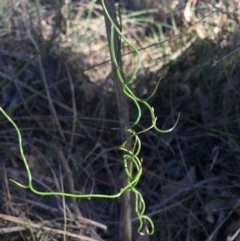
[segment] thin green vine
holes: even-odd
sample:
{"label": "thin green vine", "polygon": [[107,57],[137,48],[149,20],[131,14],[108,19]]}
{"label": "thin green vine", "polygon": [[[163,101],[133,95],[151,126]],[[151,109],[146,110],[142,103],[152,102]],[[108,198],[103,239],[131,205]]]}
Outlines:
{"label": "thin green vine", "polygon": [[[124,152],[123,159],[125,170],[128,177],[128,183],[125,187],[121,188],[119,192],[111,195],[99,194],[84,194],[60,192],[44,192],[37,190],[33,187],[32,177],[30,169],[24,154],[21,133],[17,125],[4,110],[0,106],[0,111],[13,126],[17,133],[20,153],[26,169],[28,177],[28,185],[24,185],[12,179],[10,179],[13,183],[22,188],[31,190],[34,194],[45,196],[50,196],[55,195],[76,198],[106,198],[111,199],[120,197],[127,189],[135,193],[135,208],[139,221],[139,226],[138,231],[141,236],[146,234],[150,235],[154,233],[154,225],[152,220],[148,216],[144,215],[146,207],[144,200],[140,192],[135,188],[139,181],[142,174],[142,160],[138,157],[141,149],[141,142],[139,136],[141,134],[148,131],[153,128],[160,133],[166,133],[172,131],[175,127],[178,121],[179,117],[173,127],[167,130],[162,130],[156,126],[157,119],[155,116],[153,107],[150,106],[147,101],[155,94],[160,82],[158,81],[157,85],[150,96],[145,99],[140,99],[132,92],[128,86],[136,75],[140,67],[140,53],[123,35],[119,29],[114,23],[109,15],[104,3],[104,0],[101,0],[104,11],[106,15],[111,23],[111,45],[110,43],[111,54],[113,58],[114,65],[117,71],[117,74],[122,85],[123,91],[127,97],[129,97],[134,103],[138,111],[138,115],[134,123],[124,130],[130,133],[130,137],[118,148]],[[135,69],[129,79],[124,81],[121,71],[118,65],[114,51],[114,31],[116,31],[121,39],[131,48],[136,55],[137,61]],[[152,121],[152,125],[145,129],[136,133],[133,129],[138,123],[141,117],[141,110],[140,103],[146,106],[150,113]],[[127,142],[134,137],[133,146],[131,150],[125,148]],[[133,165],[131,168],[128,166],[129,160]],[[143,225],[145,224],[146,232],[143,231]],[[148,225],[145,223],[148,222]]]}
{"label": "thin green vine", "polygon": [[[153,107],[151,107],[147,101],[153,97],[160,83],[160,79],[158,82],[152,93],[149,97],[145,99],[141,99],[136,96],[131,90],[128,86],[136,75],[140,67],[141,60],[140,59],[140,54],[136,47],[129,42],[127,38],[124,37],[121,31],[111,18],[107,10],[105,5],[104,0],[101,0],[102,5],[105,13],[108,19],[111,23],[110,49],[113,62],[115,68],[119,79],[122,85],[122,89],[125,95],[131,99],[134,103],[138,111],[138,115],[135,121],[129,127],[125,127],[125,131],[130,132],[132,135],[121,145],[120,149],[126,153],[123,157],[125,168],[126,173],[128,178],[128,184],[134,182],[135,184],[130,191],[134,192],[136,201],[135,206],[135,210],[137,214],[139,222],[139,226],[138,231],[141,236],[145,234],[142,230],[143,226],[143,220],[148,221],[150,226],[150,231],[146,225],[146,234],[147,234],[150,235],[154,233],[154,225],[152,221],[148,216],[144,215],[145,209],[145,203],[143,199],[141,194],[135,187],[139,181],[140,175],[138,179],[136,179],[132,176],[132,172],[127,165],[128,161],[131,161],[134,165],[138,174],[142,173],[142,163],[138,157],[141,147],[141,143],[138,135],[148,131],[152,128],[156,130],[161,133],[166,133],[172,131],[176,126],[180,115],[177,120],[173,127],[167,130],[162,130],[156,126],[157,119],[155,116]],[[130,48],[136,55],[136,66],[133,72],[128,80],[124,80],[122,75],[122,71],[119,67],[114,49],[114,36],[115,30],[118,35]],[[141,117],[141,108],[139,103],[145,105],[148,109],[150,113],[152,121],[152,126],[137,133],[133,129],[138,123]],[[135,137],[135,143],[132,150],[126,150],[125,146],[128,140],[133,137]],[[138,145],[138,147],[135,146],[136,142]],[[135,152],[135,148],[137,149]]]}

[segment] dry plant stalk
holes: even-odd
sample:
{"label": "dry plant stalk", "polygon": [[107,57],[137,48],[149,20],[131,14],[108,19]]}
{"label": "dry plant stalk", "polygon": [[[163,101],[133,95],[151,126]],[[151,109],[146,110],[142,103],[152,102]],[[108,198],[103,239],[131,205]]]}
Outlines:
{"label": "dry plant stalk", "polygon": [[[115,93],[117,102],[119,119],[120,123],[120,129],[122,142],[126,140],[129,136],[129,134],[123,130],[129,126],[129,116],[127,98],[123,92],[121,83],[118,77],[117,72],[112,59],[112,76],[114,88]],[[123,228],[123,240],[128,241],[132,241],[132,233],[131,212],[130,191],[125,191],[122,196]],[[121,52],[121,44],[120,39],[118,35],[115,30],[114,37],[114,50],[120,69],[122,69]],[[105,1],[106,8],[111,18],[117,27],[119,25],[117,21],[115,2],[114,0]],[[111,41],[111,24],[109,20],[105,14],[105,21],[108,41],[109,49],[110,53],[111,51],[110,47]],[[128,181],[127,175],[124,170],[123,175],[123,186],[127,185]],[[129,140],[125,147],[130,150],[131,144]]]}

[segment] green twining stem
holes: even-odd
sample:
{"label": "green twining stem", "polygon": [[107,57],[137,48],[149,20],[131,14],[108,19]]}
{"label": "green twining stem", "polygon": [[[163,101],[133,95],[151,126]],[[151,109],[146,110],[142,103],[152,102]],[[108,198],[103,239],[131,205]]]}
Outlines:
{"label": "green twining stem", "polygon": [[[143,227],[143,220],[145,219],[150,224],[151,230],[147,229],[146,233],[149,234],[153,234],[154,230],[154,225],[151,219],[144,215],[145,209],[145,203],[140,192],[135,189],[135,187],[138,183],[139,179],[133,180],[132,173],[132,168],[128,168],[128,164],[130,160],[134,165],[138,174],[142,173],[142,167],[141,162],[138,156],[141,149],[141,142],[138,136],[140,134],[146,132],[152,128],[156,130],[161,133],[166,133],[172,131],[175,127],[179,119],[179,114],[177,120],[173,127],[167,130],[162,130],[156,126],[157,119],[155,116],[153,107],[151,107],[147,101],[154,96],[160,83],[160,79],[158,82],[151,95],[145,99],[141,99],[136,96],[131,90],[128,86],[136,75],[140,67],[140,54],[136,47],[130,43],[127,38],[124,37],[121,31],[111,18],[107,10],[105,5],[104,0],[101,0],[102,5],[105,13],[111,24],[110,43],[110,50],[112,58],[113,63],[119,79],[122,85],[122,89],[125,95],[131,99],[134,103],[138,111],[138,115],[136,119],[129,127],[125,127],[125,131],[129,131],[132,135],[121,145],[120,149],[124,151],[123,159],[126,173],[128,178],[128,183],[134,184],[131,189],[135,194],[136,201],[135,205],[135,209],[138,216],[139,222],[139,228],[138,230],[141,235],[144,235],[145,233],[141,231]],[[114,36],[115,30],[118,35],[129,47],[136,55],[136,65],[133,72],[128,80],[124,80],[121,69],[118,64],[117,58],[114,49]],[[141,112],[140,103],[146,106],[150,113],[152,121],[152,126],[137,133],[135,133],[133,129],[138,123],[141,117]],[[126,143],[132,138],[135,138],[135,144],[133,150],[127,150],[125,147]]]}
{"label": "green twining stem", "polygon": [[[144,215],[145,209],[145,204],[140,192],[135,189],[135,185],[136,186],[141,176],[142,172],[141,160],[137,156],[139,153],[141,148],[141,144],[140,140],[138,136],[139,134],[145,132],[143,131],[137,133],[133,133],[135,132],[131,130],[127,130],[132,133],[131,137],[135,137],[135,141],[134,145],[136,149],[136,152],[129,150],[125,149],[126,141],[120,146],[121,150],[126,152],[123,158],[125,163],[129,160],[132,160],[133,164],[134,164],[137,171],[133,177],[129,171],[129,176],[130,180],[126,186],[120,189],[118,193],[110,195],[100,194],[84,194],[60,192],[45,192],[36,190],[33,186],[31,172],[28,164],[24,154],[21,133],[18,127],[11,117],[4,111],[2,107],[0,107],[0,111],[5,117],[13,126],[17,133],[20,153],[28,176],[28,185],[25,185],[18,182],[16,180],[10,179],[13,183],[22,188],[31,190],[35,194],[43,196],[62,196],[76,198],[107,198],[111,199],[120,197],[126,190],[131,190],[135,193],[136,197],[136,212],[139,218],[139,228],[138,230],[141,235],[144,235],[145,233],[141,232],[143,225],[143,219],[149,221],[152,230],[146,233],[152,234],[154,229],[154,226],[150,218]],[[149,129],[153,127],[147,128]]]}
{"label": "green twining stem", "polygon": [[[24,154],[22,140],[21,132],[16,124],[8,114],[4,111],[2,107],[0,107],[0,111],[5,117],[13,126],[17,133],[19,146],[20,154],[22,159],[24,163],[24,165],[28,175],[28,185],[24,185],[12,179],[10,179],[11,181],[20,187],[25,189],[29,189],[34,193],[39,195],[46,196],[56,195],[69,197],[78,198],[111,198],[111,199],[120,197],[124,191],[133,189],[132,188],[132,186],[134,186],[136,182],[140,178],[141,174],[141,169],[140,171],[138,166],[135,168],[139,170],[132,179],[132,181],[128,183],[125,187],[121,188],[119,192],[116,194],[111,195],[99,194],[78,194],[62,192],[44,192],[36,190],[33,186],[33,184],[31,172],[28,164]],[[139,163],[137,162],[133,162],[137,165],[139,165]],[[130,154],[134,154],[130,152]]]}
{"label": "green twining stem", "polygon": [[[141,60],[140,59],[140,54],[136,47],[129,42],[123,35],[120,30],[113,21],[110,16],[107,10],[104,1],[105,0],[101,0],[104,11],[106,15],[111,23],[111,33],[110,48],[113,61],[118,76],[121,83],[123,87],[123,92],[133,101],[136,106],[138,111],[138,115],[137,118],[130,127],[126,127],[127,129],[131,129],[138,124],[139,121],[141,117],[141,109],[138,102],[139,102],[145,105],[148,109],[151,115],[152,119],[152,123],[154,123],[155,121],[154,129],[161,133],[167,133],[173,130],[176,126],[178,122],[180,116],[179,114],[177,120],[172,128],[165,130],[161,129],[156,126],[154,110],[149,104],[147,101],[151,98],[152,98],[156,91],[160,83],[160,79],[158,82],[151,95],[145,99],[141,99],[135,96],[135,95],[130,89],[128,86],[136,75],[140,67]],[[124,81],[122,74],[122,71],[119,66],[117,60],[114,50],[114,31],[116,31],[120,37],[132,50],[136,55],[136,65],[133,72],[131,76],[128,80]]]}
{"label": "green twining stem", "polygon": [[[99,194],[88,194],[70,193],[53,191],[51,192],[45,192],[37,190],[33,187],[33,182],[30,168],[24,155],[21,132],[16,124],[10,116],[0,106],[0,111],[13,126],[17,133],[20,153],[28,176],[28,184],[24,185],[12,179],[10,179],[13,183],[22,188],[31,190],[34,194],[45,196],[50,196],[55,195],[76,198],[110,198],[108,199],[118,198],[126,191],[132,191],[135,195],[135,210],[138,217],[139,223],[138,231],[141,236],[146,234],[150,235],[154,233],[154,225],[152,221],[148,216],[144,215],[146,207],[144,200],[140,192],[135,188],[139,181],[142,174],[142,160],[138,157],[141,149],[141,143],[139,135],[148,131],[153,128],[160,133],[166,133],[172,131],[175,127],[179,119],[179,115],[176,122],[173,127],[167,130],[162,130],[156,126],[157,118],[155,117],[154,110],[148,103],[149,99],[153,97],[156,92],[161,80],[159,80],[151,95],[147,98],[143,99],[138,98],[131,90],[128,86],[136,75],[140,67],[140,54],[136,47],[129,42],[123,35],[120,30],[115,24],[109,15],[103,0],[101,0],[103,9],[111,24],[111,29],[110,50],[115,68],[119,79],[122,85],[122,89],[125,95],[133,101],[138,111],[138,115],[136,119],[129,127],[125,127],[125,131],[129,132],[130,136],[122,144],[119,149],[124,152],[123,157],[123,161],[126,173],[128,178],[128,182],[126,186],[121,188],[119,192],[111,195]],[[136,67],[128,80],[123,80],[122,71],[119,67],[114,50],[114,31],[116,31],[121,39],[129,46],[136,55]],[[140,104],[146,105],[150,113],[152,121],[152,125],[146,129],[136,132],[133,129],[138,123],[141,117],[141,109]],[[133,138],[133,146],[130,150],[126,149],[126,145],[129,140]],[[129,167],[129,162],[131,163],[131,167]],[[146,230],[143,232],[143,227]]]}

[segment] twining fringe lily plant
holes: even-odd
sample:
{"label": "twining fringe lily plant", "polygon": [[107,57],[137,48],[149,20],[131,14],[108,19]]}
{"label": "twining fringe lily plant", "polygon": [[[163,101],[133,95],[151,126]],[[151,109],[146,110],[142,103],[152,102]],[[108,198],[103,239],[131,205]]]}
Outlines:
{"label": "twining fringe lily plant", "polygon": [[[137,73],[140,67],[140,53],[123,35],[120,29],[114,23],[107,11],[104,0],[101,0],[103,9],[111,24],[111,35],[110,48],[114,66],[116,68],[118,77],[122,85],[122,90],[127,97],[134,103],[138,111],[138,115],[135,120],[130,126],[126,126],[124,130],[130,134],[127,140],[124,141],[120,147],[120,150],[123,151],[123,162],[128,179],[127,185],[122,187],[118,193],[110,195],[100,194],[81,194],[61,192],[45,192],[37,190],[33,187],[32,174],[24,154],[22,142],[22,137],[19,128],[10,116],[0,107],[0,111],[13,126],[17,133],[20,153],[28,176],[28,184],[24,185],[15,180],[10,180],[15,184],[22,188],[31,190],[34,193],[38,195],[47,196],[55,195],[76,198],[104,198],[109,199],[118,198],[126,191],[132,191],[135,195],[135,210],[138,217],[139,223],[138,231],[141,236],[146,234],[150,235],[154,233],[154,225],[151,219],[144,214],[146,205],[141,194],[136,187],[142,175],[142,161],[139,156],[141,148],[141,142],[139,135],[150,130],[152,128],[161,133],[166,133],[172,131],[175,127],[178,121],[179,117],[173,127],[167,130],[162,130],[156,126],[157,119],[155,116],[153,107],[150,106],[148,102],[151,97],[155,94],[160,82],[158,81],[157,85],[150,96],[145,99],[138,98],[129,87],[129,85]],[[114,50],[114,35],[115,31],[123,41],[126,43],[136,55],[136,66],[129,79],[125,80],[122,75],[122,71],[119,67]],[[141,118],[141,109],[140,104],[144,105],[148,108],[152,121],[152,126],[138,132],[134,131],[134,127],[137,125]],[[131,140],[133,144],[130,150],[126,148],[127,142]],[[145,231],[143,231],[143,225],[145,225]],[[133,164],[130,167],[129,163]],[[145,221],[149,222],[147,225]]]}

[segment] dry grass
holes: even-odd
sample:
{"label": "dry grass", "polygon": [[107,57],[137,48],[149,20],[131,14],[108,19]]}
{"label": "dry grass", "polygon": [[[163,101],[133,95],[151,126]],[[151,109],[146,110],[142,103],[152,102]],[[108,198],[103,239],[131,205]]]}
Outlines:
{"label": "dry grass", "polygon": [[[228,1],[214,5],[208,4],[206,0],[194,6],[194,1],[179,2],[172,11],[160,7],[161,13],[161,23],[156,11],[153,15],[126,12],[122,16],[123,32],[140,51],[142,63],[139,73],[132,85],[135,92],[140,96],[147,96],[153,88],[159,77],[163,77],[159,90],[151,101],[158,117],[159,126],[164,129],[170,127],[180,111],[181,117],[177,127],[172,133],[160,135],[152,131],[142,136],[143,146],[141,156],[143,158],[144,174],[139,186],[147,203],[147,212],[153,219],[156,226],[156,233],[148,240],[236,241],[239,228],[239,175],[240,171],[239,160],[239,106],[240,102],[239,61],[239,15],[238,2]],[[26,157],[33,172],[34,185],[41,190],[64,190],[69,192],[96,193],[115,193],[123,184],[119,174],[122,169],[121,154],[118,150],[119,140],[118,124],[115,101],[112,92],[112,85],[109,76],[111,69],[105,31],[104,20],[100,6],[90,1],[55,3],[40,1],[39,6],[31,1],[14,0],[0,2],[0,99],[1,103],[18,125],[23,136]],[[94,199],[88,200],[63,199],[58,197],[39,197],[10,183],[9,177],[25,183],[27,178],[19,153],[16,134],[10,125],[4,118],[0,116],[0,151],[1,155],[0,176],[1,183],[0,236],[2,241],[17,240],[121,240],[119,227],[121,216],[119,200]],[[124,70],[127,76],[132,70],[135,63],[134,57],[126,46],[123,49]],[[149,125],[148,111],[143,110],[143,116],[139,128]],[[131,108],[131,118],[135,119],[136,110]]]}

